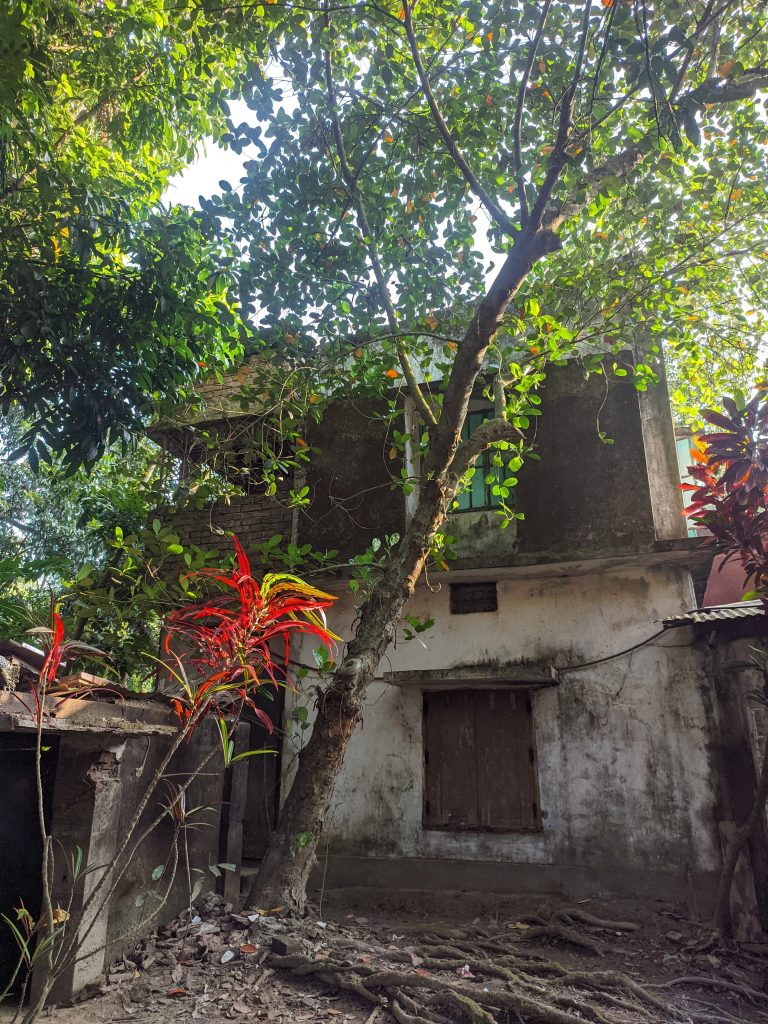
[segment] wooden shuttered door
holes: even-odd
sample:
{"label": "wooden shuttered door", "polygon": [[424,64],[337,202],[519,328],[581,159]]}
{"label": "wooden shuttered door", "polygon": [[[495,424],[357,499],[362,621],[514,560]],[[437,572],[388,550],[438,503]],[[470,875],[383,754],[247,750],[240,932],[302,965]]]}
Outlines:
{"label": "wooden shuttered door", "polygon": [[425,691],[424,696],[424,826],[428,828],[459,830],[532,830],[538,828],[540,820],[538,802],[530,690],[525,689],[475,689],[469,690]]}

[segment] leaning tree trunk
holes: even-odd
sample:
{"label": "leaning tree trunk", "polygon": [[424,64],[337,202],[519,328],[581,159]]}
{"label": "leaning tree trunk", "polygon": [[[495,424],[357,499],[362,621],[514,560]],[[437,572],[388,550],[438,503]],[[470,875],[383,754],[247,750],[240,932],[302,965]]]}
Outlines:
{"label": "leaning tree trunk", "polygon": [[311,736],[300,755],[295,779],[281,812],[278,828],[272,834],[269,847],[248,897],[248,905],[265,910],[281,906],[297,912],[303,911],[307,885],[335,785],[349,741],[362,715],[363,699],[386,649],[393,639],[404,605],[412,593],[423,567],[435,533],[443,521],[447,504],[445,486],[434,482],[423,491],[423,497],[406,533],[400,552],[396,555],[385,576],[374,589],[362,608],[360,623],[343,661],[320,698]]}
{"label": "leaning tree trunk", "polygon": [[[364,696],[383,655],[393,638],[405,603],[412,594],[431,547],[435,533],[444,520],[461,478],[488,444],[507,436],[511,427],[502,419],[487,422],[488,430],[478,429],[470,440],[461,442],[461,433],[476,380],[481,371],[488,344],[498,328],[504,310],[538,260],[562,247],[554,229],[565,219],[559,214],[542,227],[543,207],[518,235],[505,261],[480,304],[459,347],[444,394],[440,422],[434,425],[429,450],[420,473],[419,502],[403,539],[385,573],[363,605],[358,627],[345,657],[321,697],[310,740],[300,755],[296,775],[265,857],[248,897],[248,905],[268,909],[279,906],[302,912],[306,899],[306,888],[346,747],[361,717]],[[502,433],[494,432],[501,423]]]}

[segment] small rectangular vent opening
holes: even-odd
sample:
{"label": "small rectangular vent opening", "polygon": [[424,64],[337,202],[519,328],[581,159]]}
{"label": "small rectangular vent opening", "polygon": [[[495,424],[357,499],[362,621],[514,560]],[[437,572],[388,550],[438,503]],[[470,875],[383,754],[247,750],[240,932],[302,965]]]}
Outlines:
{"label": "small rectangular vent opening", "polygon": [[498,606],[496,581],[488,582],[456,583],[450,584],[450,613],[455,614],[462,614],[497,611]]}

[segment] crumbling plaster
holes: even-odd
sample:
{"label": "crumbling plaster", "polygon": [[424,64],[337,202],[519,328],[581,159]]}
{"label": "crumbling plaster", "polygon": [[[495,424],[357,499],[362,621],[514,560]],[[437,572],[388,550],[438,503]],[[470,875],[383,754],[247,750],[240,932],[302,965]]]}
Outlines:
{"label": "crumbling plaster", "polygon": [[[716,726],[706,667],[687,630],[676,630],[630,654],[575,672],[562,667],[599,659],[644,641],[660,628],[660,619],[692,606],[690,579],[684,569],[646,568],[642,570],[548,579],[514,578],[514,570],[498,580],[498,612],[450,616],[448,585],[419,588],[406,609],[410,614],[435,618],[435,627],[409,642],[399,639],[382,660],[381,675],[368,691],[364,721],[351,740],[329,817],[329,848],[336,855],[378,858],[424,858],[670,872],[684,878],[686,873],[716,871],[719,855],[715,834],[712,741]],[[533,696],[542,826],[538,833],[433,832],[422,827],[422,683],[386,683],[385,672],[430,671],[439,689],[442,670],[465,665],[524,663],[560,667],[560,685],[536,690]],[[342,597],[331,612],[331,627],[348,638],[355,612],[352,601]],[[295,745],[285,743],[283,794],[295,766]],[[288,693],[287,721],[300,703],[311,705],[311,696]],[[311,649],[305,649],[302,660],[311,661]],[[307,679],[303,690],[318,680]]]}

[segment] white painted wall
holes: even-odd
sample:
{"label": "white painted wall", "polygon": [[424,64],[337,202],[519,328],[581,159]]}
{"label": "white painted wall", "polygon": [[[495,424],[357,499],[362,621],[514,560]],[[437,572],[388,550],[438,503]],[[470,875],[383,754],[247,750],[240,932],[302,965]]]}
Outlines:
{"label": "white painted wall", "polygon": [[[329,818],[332,851],[356,856],[437,858],[675,871],[717,869],[713,812],[714,790],[708,753],[714,713],[708,678],[686,630],[679,628],[631,654],[576,672],[562,671],[559,687],[534,691],[534,717],[543,830],[534,834],[429,831],[422,828],[421,685],[374,682],[367,696],[364,722],[351,741]],[[422,586],[409,603],[409,613],[435,618],[434,629],[407,643],[400,640],[387,653],[380,671],[431,670],[438,684],[442,669],[487,662],[531,662],[563,666],[605,657],[648,638],[660,627],[660,619],[693,607],[689,576],[683,569],[658,568],[545,579],[498,579],[498,612],[451,616],[447,583],[434,592]],[[355,610],[348,596],[331,609],[331,627],[348,638]],[[286,792],[295,763],[287,740],[282,792]],[[288,693],[287,718],[299,703],[311,703],[311,697]],[[311,661],[311,649],[306,649],[302,660]]]}

